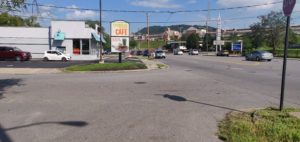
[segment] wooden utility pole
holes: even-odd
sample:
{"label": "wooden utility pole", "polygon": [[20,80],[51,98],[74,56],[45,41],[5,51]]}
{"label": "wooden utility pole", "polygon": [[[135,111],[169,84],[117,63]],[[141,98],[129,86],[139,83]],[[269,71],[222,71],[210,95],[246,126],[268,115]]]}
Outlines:
{"label": "wooden utility pole", "polygon": [[149,51],[150,43],[149,39],[150,33],[149,20],[149,13],[146,13],[147,19],[147,47]]}
{"label": "wooden utility pole", "polygon": [[208,28],[209,23],[208,23],[210,19],[210,0],[208,0],[208,13],[206,23],[206,36],[205,41],[206,39],[206,43],[207,53],[209,48],[208,44],[208,40],[209,26]]}
{"label": "wooden utility pole", "polygon": [[[100,16],[100,22],[99,20],[100,28],[100,35],[99,33],[100,37],[100,45],[99,52],[100,56],[99,54],[100,60],[99,58],[99,63],[104,63],[103,56],[103,52],[102,54],[103,49],[103,45],[102,42],[103,44],[102,37],[103,39],[102,35],[103,37],[102,30],[102,0],[99,0],[99,6],[100,14],[99,12]],[[96,30],[98,30],[97,28]]]}

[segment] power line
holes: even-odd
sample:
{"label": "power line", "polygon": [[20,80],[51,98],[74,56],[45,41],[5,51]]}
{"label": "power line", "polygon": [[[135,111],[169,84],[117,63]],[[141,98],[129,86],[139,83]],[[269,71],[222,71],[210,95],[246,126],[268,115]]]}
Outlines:
{"label": "power line", "polygon": [[[259,7],[268,5],[272,5],[282,3],[282,1],[278,1],[276,2],[272,2],[261,4],[250,5],[244,6],[231,7],[225,8],[204,9],[196,10],[184,10],[166,11],[154,10],[150,11],[146,11],[130,10],[114,10],[104,9],[101,11],[105,12],[122,13],[173,13],[171,14],[178,13],[195,13],[199,12],[216,11],[220,11],[231,10],[247,8]],[[41,4],[37,4],[37,6],[44,7],[60,9],[77,10],[91,11],[95,11],[99,12],[99,9],[82,8],[72,7],[59,6],[53,5]],[[31,3],[24,3],[27,5],[34,5]]]}

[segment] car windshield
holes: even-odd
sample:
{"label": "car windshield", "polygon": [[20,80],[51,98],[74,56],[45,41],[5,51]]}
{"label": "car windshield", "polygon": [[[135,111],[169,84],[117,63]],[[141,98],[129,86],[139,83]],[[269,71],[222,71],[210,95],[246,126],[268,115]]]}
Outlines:
{"label": "car windshield", "polygon": [[22,50],[16,47],[14,47],[13,50],[16,51],[22,51]]}
{"label": "car windshield", "polygon": [[163,51],[156,51],[156,53],[163,53]]}

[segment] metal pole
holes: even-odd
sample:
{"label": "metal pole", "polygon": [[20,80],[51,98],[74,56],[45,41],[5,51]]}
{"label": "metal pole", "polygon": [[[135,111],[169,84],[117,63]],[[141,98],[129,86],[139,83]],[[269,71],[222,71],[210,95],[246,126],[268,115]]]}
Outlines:
{"label": "metal pole", "polygon": [[100,57],[99,55],[100,58],[99,63],[104,63],[103,59],[103,55],[102,50],[103,52],[102,38],[103,38],[102,35],[103,37],[102,30],[102,0],[99,0],[99,4],[100,16],[100,22],[99,20],[100,24],[99,22],[100,26],[100,46],[99,50],[101,51],[99,51]]}
{"label": "metal pole", "polygon": [[49,36],[48,34],[49,38],[48,41],[49,39],[48,43],[49,41],[49,50],[52,50],[52,40],[50,39],[52,39],[51,26],[49,26]]}
{"label": "metal pole", "polygon": [[281,88],[281,92],[280,105],[280,111],[282,111],[284,106],[284,100],[285,86],[286,70],[287,62],[287,58],[289,43],[289,34],[290,20],[290,16],[288,16],[287,19],[286,31],[285,40],[284,56],[283,65],[282,80]]}

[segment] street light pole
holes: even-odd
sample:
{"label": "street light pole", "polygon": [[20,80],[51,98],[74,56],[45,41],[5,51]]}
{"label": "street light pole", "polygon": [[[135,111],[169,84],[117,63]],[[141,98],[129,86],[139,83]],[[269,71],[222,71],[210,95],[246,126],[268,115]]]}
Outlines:
{"label": "street light pole", "polygon": [[103,52],[103,46],[102,41],[103,43],[102,38],[103,38],[102,35],[103,37],[102,30],[102,0],[99,0],[99,8],[100,14],[99,12],[100,18],[100,22],[99,20],[100,28],[100,46],[99,50],[101,51],[99,51],[100,57],[99,55],[100,58],[99,63],[104,63],[103,59],[103,55],[102,50]]}

